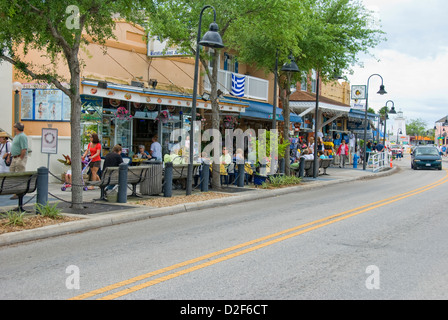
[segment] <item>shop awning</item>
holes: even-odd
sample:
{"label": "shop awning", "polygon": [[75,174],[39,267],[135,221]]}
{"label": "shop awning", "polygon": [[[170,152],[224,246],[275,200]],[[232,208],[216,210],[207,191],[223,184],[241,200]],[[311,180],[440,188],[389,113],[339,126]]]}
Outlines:
{"label": "shop awning", "polygon": [[[290,101],[290,108],[298,113],[303,116],[311,112],[315,112],[316,102],[302,101]],[[329,112],[335,114],[341,115],[348,114],[349,110],[350,110],[348,107],[344,106],[336,105],[328,103],[319,102],[319,110],[326,112]]]}
{"label": "shop awning", "polygon": [[[273,105],[266,103],[259,102],[255,101],[249,101],[249,106],[241,116],[245,118],[253,118],[267,120],[272,120],[273,116]],[[284,121],[283,113],[283,109],[276,107],[276,117],[278,121]],[[302,123],[302,118],[293,113],[290,113],[290,122],[295,122]]]}
{"label": "shop awning", "polygon": [[[353,109],[352,108],[348,114],[348,117],[351,118],[360,119],[364,119],[365,117],[365,112],[361,110]],[[367,113],[367,119],[371,121],[376,121],[379,116],[379,115],[374,114],[370,113]]]}
{"label": "shop awning", "polygon": [[[98,97],[128,101],[136,103],[149,104],[157,104],[169,106],[184,107],[192,107],[192,94],[187,94],[139,87],[91,80],[82,80],[83,94]],[[226,111],[243,113],[249,104],[244,101],[224,99],[219,99],[219,107],[221,111]],[[205,101],[198,97],[197,100],[197,108],[212,110],[211,101]]]}

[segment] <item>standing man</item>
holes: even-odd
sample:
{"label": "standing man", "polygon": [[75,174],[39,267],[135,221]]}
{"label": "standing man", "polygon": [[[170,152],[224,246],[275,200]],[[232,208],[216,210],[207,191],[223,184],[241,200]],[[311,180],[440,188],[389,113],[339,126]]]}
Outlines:
{"label": "standing man", "polygon": [[[28,141],[27,137],[24,133],[24,125],[19,122],[14,125],[14,130],[15,134],[14,138],[12,142],[11,149],[12,162],[10,166],[10,172],[24,172],[26,167],[27,160],[28,146]],[[10,199],[18,199],[17,195],[13,195]]]}
{"label": "standing man", "polygon": [[10,172],[24,172],[26,165],[27,161],[28,145],[28,141],[27,137],[24,132],[24,125],[19,122],[14,125],[14,130],[15,134],[14,138],[12,142],[11,149],[12,162],[10,168]]}

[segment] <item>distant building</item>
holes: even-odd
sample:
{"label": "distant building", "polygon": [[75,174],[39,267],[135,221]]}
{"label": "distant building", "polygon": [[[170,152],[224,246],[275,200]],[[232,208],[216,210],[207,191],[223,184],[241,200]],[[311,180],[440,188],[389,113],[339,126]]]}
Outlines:
{"label": "distant building", "polygon": [[394,141],[396,143],[406,144],[408,143],[408,139],[406,131],[406,120],[404,116],[402,111],[398,111],[397,114],[398,115],[394,118],[394,122],[392,128],[392,136],[390,136],[390,141]]}

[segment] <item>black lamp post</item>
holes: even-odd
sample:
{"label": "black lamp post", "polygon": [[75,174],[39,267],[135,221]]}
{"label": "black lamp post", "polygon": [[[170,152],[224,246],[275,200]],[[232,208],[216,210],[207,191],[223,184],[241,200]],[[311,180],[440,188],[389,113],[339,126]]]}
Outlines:
{"label": "black lamp post", "polygon": [[19,82],[14,82],[12,86],[13,86],[14,96],[14,123],[20,122],[21,118],[20,120],[20,93],[23,87],[23,85]]}
{"label": "black lamp post", "polygon": [[398,129],[397,132],[397,144],[399,144],[398,138],[400,138],[398,136],[400,135],[398,134],[402,134],[402,130],[400,129]]}
{"label": "black lamp post", "polygon": [[[388,114],[396,114],[396,112],[394,106],[394,102],[392,100],[388,100],[385,105],[385,114],[384,129],[383,144],[385,147],[386,131],[387,127],[386,125],[386,121],[388,118]],[[387,105],[390,101],[392,104],[391,110],[389,111],[388,112]]]}
{"label": "black lamp post", "polygon": [[381,95],[383,95],[387,93],[383,84],[383,78],[378,74],[372,74],[368,79],[367,83],[366,92],[366,104],[365,108],[364,127],[364,137],[363,156],[364,156],[363,163],[363,170],[366,170],[366,164],[367,166],[366,159],[366,151],[367,131],[367,120],[368,100],[368,94],[369,84],[370,78],[374,76],[378,76],[380,77],[382,82],[381,81],[380,89],[377,93]]}
{"label": "black lamp post", "polygon": [[[195,60],[195,65],[194,80],[193,89],[192,106],[190,124],[190,138],[189,159],[187,180],[186,191],[186,195],[190,195],[192,193],[193,171],[194,142],[194,122],[196,115],[197,94],[199,66],[199,54],[200,46],[215,48],[223,48],[224,46],[222,39],[218,31],[219,31],[218,25],[216,23],[216,10],[211,6],[207,5],[202,8],[200,14],[199,23],[197,37],[197,42]],[[206,8],[212,8],[214,12],[214,22],[211,23],[209,29],[205,34],[201,41],[201,38],[200,40],[201,30],[202,15]]]}
{"label": "black lamp post", "polygon": [[[278,66],[278,48],[276,52],[276,57],[274,77],[274,93],[273,110],[272,129],[276,129],[276,125],[277,119],[276,120],[277,102],[277,98]],[[291,54],[289,57],[290,61],[289,63],[286,63],[282,66],[281,71],[286,72],[298,72],[300,71],[297,65],[294,60],[294,58]]]}

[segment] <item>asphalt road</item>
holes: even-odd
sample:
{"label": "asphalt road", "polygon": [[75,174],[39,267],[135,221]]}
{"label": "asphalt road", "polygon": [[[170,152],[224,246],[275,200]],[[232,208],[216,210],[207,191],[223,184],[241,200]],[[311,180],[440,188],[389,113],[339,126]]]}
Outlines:
{"label": "asphalt road", "polygon": [[398,173],[383,178],[345,183],[278,197],[124,224],[90,231],[0,248],[0,299],[80,299],[231,300],[287,300],[372,299],[377,300],[400,299],[448,299],[448,276],[446,272],[448,265],[448,215],[446,197],[448,193],[448,171],[412,171],[407,157],[400,163],[401,169]]}

